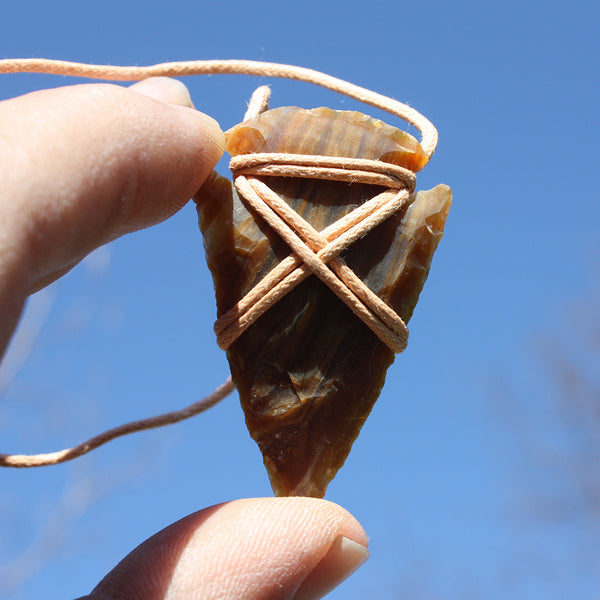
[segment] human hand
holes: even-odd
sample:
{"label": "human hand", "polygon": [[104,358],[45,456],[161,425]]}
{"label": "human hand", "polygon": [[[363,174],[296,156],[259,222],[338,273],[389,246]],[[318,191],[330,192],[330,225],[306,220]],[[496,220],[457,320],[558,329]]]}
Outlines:
{"label": "human hand", "polygon": [[[93,249],[124,234],[158,223],[175,213],[202,185],[223,152],[223,135],[215,121],[193,110],[186,88],[174,80],[158,79],[143,81],[127,89],[111,85],[83,85],[38,92],[0,103],[0,354],[5,350],[28,295],[67,272]],[[234,501],[195,513],[153,536],[130,554],[93,591],[89,599],[143,598],[149,600],[167,598],[293,600],[320,598],[364,562],[368,555],[366,534],[350,514],[330,502],[306,498],[269,498]]]}

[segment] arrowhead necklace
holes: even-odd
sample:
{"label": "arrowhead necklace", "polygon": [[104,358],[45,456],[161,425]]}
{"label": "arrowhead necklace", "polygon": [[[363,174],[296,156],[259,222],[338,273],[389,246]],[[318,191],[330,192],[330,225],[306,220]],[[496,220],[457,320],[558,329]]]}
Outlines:
{"label": "arrowhead necklace", "polygon": [[204,411],[237,388],[250,434],[259,446],[275,495],[324,496],[327,486],[345,460],[383,386],[388,367],[407,344],[409,321],[428,274],[433,255],[441,238],[451,202],[451,190],[445,185],[415,193],[416,172],[425,166],[437,146],[437,131],[425,117],[402,103],[316,71],[293,66],[249,61],[196,61],[160,64],[148,67],[109,67],[40,59],[0,60],[0,72],[40,72],[124,81],[156,76],[176,76],[213,73],[242,74],[290,78],[320,85],[392,113],[415,126],[422,134],[421,142],[405,132],[358,112],[284,107],[269,110],[269,89],[263,85],[254,92],[243,122],[226,132],[226,148],[232,157],[233,182],[213,172],[195,197],[206,253],[215,288],[218,317],[215,326],[218,345],[226,351],[233,378],[204,399],[178,411],[122,425],[73,448],[43,455],[0,455],[0,466],[24,467],[57,464],[83,454],[121,435],[174,423]]}

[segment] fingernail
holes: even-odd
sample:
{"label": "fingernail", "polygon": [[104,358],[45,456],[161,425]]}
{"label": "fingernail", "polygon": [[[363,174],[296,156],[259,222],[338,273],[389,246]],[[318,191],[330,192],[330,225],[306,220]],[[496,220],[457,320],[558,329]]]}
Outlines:
{"label": "fingernail", "polygon": [[333,543],[325,556],[307,577],[293,596],[293,600],[318,600],[322,598],[352,574],[368,559],[369,555],[368,549],[344,536],[339,536]]}
{"label": "fingernail", "polygon": [[143,80],[132,85],[130,89],[165,103],[178,105],[193,108],[193,105],[189,91],[185,85],[180,81],[169,77],[154,77]]}

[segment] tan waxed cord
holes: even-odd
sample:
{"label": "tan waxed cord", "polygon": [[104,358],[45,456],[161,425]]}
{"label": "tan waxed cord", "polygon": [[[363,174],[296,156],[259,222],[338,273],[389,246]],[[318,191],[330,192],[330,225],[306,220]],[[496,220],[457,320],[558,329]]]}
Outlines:
{"label": "tan waxed cord", "polygon": [[[240,193],[292,248],[293,252],[276,267],[236,305],[236,310],[223,315],[215,325],[219,346],[226,348],[265,311],[309,274],[314,274],[324,281],[374,332],[386,344],[395,352],[401,352],[406,346],[408,332],[401,318],[362,282],[338,255],[342,250],[399,209],[407,200],[415,185],[415,176],[411,171],[376,161],[313,156],[252,154],[233,158],[231,162],[236,187]],[[416,127],[422,134],[421,146],[429,159],[434,154],[438,138],[436,128],[424,116],[403,103],[317,71],[296,66],[245,60],[217,60],[172,62],[143,67],[125,67],[87,64],[47,59],[0,59],[0,73],[32,72],[117,81],[135,81],[151,77],[209,74],[239,74],[293,79],[314,84],[348,96],[395,115]],[[319,232],[287,206],[271,189],[256,177],[261,175],[308,177],[368,183],[383,186],[386,190],[323,230]],[[178,422],[196,415],[214,405],[234,390],[231,378],[204,399],[180,410],[118,426],[72,448],[52,453],[33,455],[0,454],[0,466],[20,468],[58,464],[80,456],[117,437]],[[253,94],[244,121],[262,112],[268,107],[269,89],[263,86]]]}
{"label": "tan waxed cord", "polygon": [[0,454],[0,466],[20,468],[46,466],[63,463],[85,454],[114,439],[128,434],[172,424],[187,419],[207,410],[231,393],[235,389],[230,377],[213,392],[201,400],[179,410],[148,418],[123,424],[100,434],[74,447],[50,453],[30,455]]}
{"label": "tan waxed cord", "polygon": [[437,131],[431,122],[417,111],[402,103],[385,96],[315,70],[291,65],[245,60],[205,60],[162,63],[150,66],[128,66],[92,65],[67,61],[44,59],[0,59],[0,73],[40,73],[73,76],[114,81],[136,81],[150,77],[165,76],[175,77],[206,74],[238,74],[291,79],[314,84],[350,97],[395,115],[416,127],[421,132],[422,138],[421,145],[428,158],[432,156],[437,145],[438,137]]}

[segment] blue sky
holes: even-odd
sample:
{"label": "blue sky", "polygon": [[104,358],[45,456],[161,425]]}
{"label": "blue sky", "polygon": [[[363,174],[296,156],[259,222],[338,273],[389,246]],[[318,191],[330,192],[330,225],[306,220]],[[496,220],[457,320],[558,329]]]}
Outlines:
{"label": "blue sky", "polygon": [[[591,2],[373,2],[240,3],[79,1],[4,3],[0,15],[0,56],[40,57],[125,65],[189,59],[240,58],[295,64],[319,70],[407,102],[433,121],[441,135],[438,150],[417,181],[422,190],[444,182],[453,188],[454,202],[428,281],[412,321],[410,346],[390,369],[385,389],[342,470],[329,488],[327,497],[352,511],[370,536],[372,558],[331,599],[427,597],[591,598],[600,584],[563,561],[578,533],[569,528],[524,526],[511,517],[511,502],[522,495],[523,479],[536,480],[526,465],[534,444],[516,453],[518,430],[498,418],[498,404],[510,403],[518,414],[547,415],[549,403],[536,368],[532,342],[567,317],[572,303],[590,295],[598,283],[598,115],[600,88],[597,74],[599,9]],[[99,251],[53,288],[33,300],[24,333],[39,331],[24,364],[0,396],[0,452],[41,452],[62,448],[122,422],[178,408],[202,397],[227,377],[227,363],[212,334],[216,306],[191,203],[169,222],[118,241]],[[192,511],[224,500],[272,494],[258,450],[248,435],[235,397],[204,415],[173,427],[120,440],[75,463],[41,470],[0,472],[0,566],[23,554],[38,538],[66,494],[63,540],[51,532],[41,568],[6,598],[67,598],[85,594],[122,556],[154,532]],[[214,116],[225,130],[241,120],[249,94],[258,84],[272,84],[272,106],[351,108],[389,118],[345,98],[306,84],[241,76],[187,77],[196,107]],[[49,76],[1,75],[0,98],[78,81]],[[515,397],[502,397],[504,386],[516,388]],[[555,334],[569,337],[566,325]]]}

